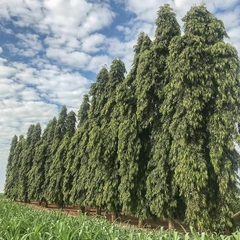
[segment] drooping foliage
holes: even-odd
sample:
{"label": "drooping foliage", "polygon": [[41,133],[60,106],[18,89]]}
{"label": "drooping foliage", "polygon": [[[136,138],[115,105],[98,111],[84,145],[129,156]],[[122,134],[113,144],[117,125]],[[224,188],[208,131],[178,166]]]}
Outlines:
{"label": "drooping foliage", "polygon": [[39,187],[39,199],[42,200],[42,199],[46,200],[48,199],[48,195],[47,193],[50,182],[49,172],[52,161],[52,147],[54,134],[57,123],[57,121],[56,117],[53,117],[53,118],[48,124],[44,132],[41,146],[39,150],[39,162],[40,160],[43,165],[44,171],[44,173],[42,173],[40,181],[41,189],[41,191]]}
{"label": "drooping foliage", "polygon": [[89,102],[90,102],[89,100],[89,96],[90,95],[86,94],[83,96],[83,100],[80,108],[78,112],[78,128],[82,126],[84,122],[88,119],[88,112],[90,107]]}
{"label": "drooping foliage", "polygon": [[53,178],[50,184],[53,188],[54,189],[52,193],[54,197],[52,201],[56,203],[60,206],[64,206],[64,194],[68,194],[67,193],[69,189],[65,189],[66,193],[64,191],[63,185],[65,173],[65,171],[67,163],[67,156],[71,139],[74,134],[75,130],[76,120],[75,113],[72,111],[70,111],[67,116],[66,119],[66,132],[57,149],[57,151],[50,168],[50,171],[53,172]]}
{"label": "drooping foliage", "polygon": [[76,121],[74,112],[70,112],[67,116],[67,109],[65,105],[64,105],[61,110],[58,117],[55,129],[54,130],[53,143],[51,147],[51,162],[47,176],[50,180],[48,185],[46,191],[47,200],[56,203],[60,206],[64,206],[63,197],[63,178],[65,170],[65,162],[68,148],[69,140],[74,133],[75,129],[75,125]]}
{"label": "drooping foliage", "polygon": [[118,111],[120,111],[118,137],[118,155],[119,163],[120,185],[119,184],[120,200],[122,205],[123,211],[131,212],[143,219],[147,217],[145,196],[145,176],[145,169],[143,165],[147,164],[148,158],[144,143],[148,136],[143,136],[143,128],[139,119],[136,113],[138,108],[139,102],[138,102],[141,89],[144,84],[140,71],[140,66],[144,60],[143,54],[151,48],[151,41],[148,36],[141,32],[137,41],[137,45],[134,46],[134,50],[135,54],[133,64],[129,74],[117,90]]}
{"label": "drooping foliage", "polygon": [[[115,87],[118,83],[119,79],[118,78],[114,78],[114,74],[111,75],[111,70],[115,72],[115,76],[118,75],[121,70],[122,66],[122,62],[119,60],[114,60],[109,73],[105,67],[103,67],[98,75],[96,84],[93,84],[90,90],[90,96],[92,96],[91,106],[89,112],[89,132],[87,145],[87,149],[86,149],[88,156],[84,162],[84,167],[82,168],[81,181],[80,181],[83,187],[85,181],[87,184],[85,188],[86,192],[85,204],[93,204],[99,208],[104,206],[104,204],[106,208],[106,200],[107,198],[105,188],[109,186],[106,185],[107,177],[106,167],[108,164],[108,162],[111,157],[110,155],[112,152],[107,150],[111,145],[108,146],[104,145],[103,139],[106,138],[106,132],[108,129],[106,125],[104,127],[104,123],[107,124],[104,120],[110,122],[111,112],[108,112],[108,108],[113,107],[114,103],[114,95]],[[84,171],[89,176],[88,183],[83,177]],[[105,156],[107,151],[109,152],[109,156]]]}
{"label": "drooping foliage", "polygon": [[[94,139],[97,141],[97,134],[99,134],[99,128],[102,117],[101,113],[103,106],[106,103],[107,93],[106,89],[104,87],[108,80],[108,72],[106,68],[107,67],[103,67],[97,76],[96,83],[93,83],[90,88],[89,95],[91,98],[91,103],[88,110],[87,107],[87,113],[79,114],[79,116],[83,115],[88,116],[83,119],[80,127],[76,133],[76,137],[80,140],[77,145],[76,153],[74,159],[73,164],[73,168],[75,173],[75,177],[73,179],[73,187],[71,191],[70,196],[71,202],[81,204],[93,205],[98,207],[102,207],[103,203],[102,199],[99,195],[103,192],[102,187],[99,180],[96,180],[95,189],[92,189],[91,186],[94,185],[93,179],[94,170],[97,166],[99,172],[96,176],[100,178],[101,169],[102,165],[98,165],[95,161],[95,157],[101,153],[98,148],[96,148],[92,139]],[[89,154],[92,154],[94,162],[92,165]],[[96,191],[99,194],[97,200],[95,197]],[[99,146],[102,142],[98,142]]]}
{"label": "drooping foliage", "polygon": [[[13,199],[17,199],[21,200],[20,195],[20,187],[19,189],[20,183],[20,171],[24,157],[25,139],[23,135],[20,135],[18,139],[18,142],[14,150],[14,154],[12,160],[12,179],[13,179],[10,190],[9,194],[7,196],[11,197]],[[7,180],[6,178],[6,184],[7,182],[8,178]]]}
{"label": "drooping foliage", "polygon": [[30,201],[29,194],[29,190],[35,186],[31,185],[30,178],[30,174],[33,164],[33,160],[35,153],[37,143],[40,141],[41,135],[41,128],[40,124],[34,125],[32,123],[28,129],[26,140],[23,151],[23,158],[21,162],[21,166],[19,172],[19,199],[25,202],[25,203]]}
{"label": "drooping foliage", "polygon": [[12,198],[13,198],[14,195],[13,188],[15,180],[14,177],[14,173],[18,170],[14,168],[16,167],[16,163],[14,162],[15,150],[17,146],[18,142],[18,138],[15,134],[11,142],[10,149],[9,153],[7,166],[6,171],[6,180],[4,188],[4,192],[7,197]]}
{"label": "drooping foliage", "polygon": [[[76,157],[78,153],[79,149],[80,151],[82,150],[78,148],[80,143],[82,140],[82,136],[85,131],[84,130],[84,125],[88,118],[88,113],[90,105],[89,104],[89,97],[86,93],[83,97],[83,100],[78,113],[78,128],[72,137],[70,143],[67,155],[66,168],[64,176],[63,188],[64,198],[64,202],[67,204],[71,202],[70,199],[72,194],[73,182],[77,177],[79,169],[80,169],[81,162],[78,157],[77,159]],[[75,201],[72,202],[75,203]]]}
{"label": "drooping foliage", "polygon": [[239,161],[239,157],[234,147],[234,136],[236,136],[236,123],[239,118],[239,75],[239,63],[236,50],[231,46],[223,42],[223,38],[227,36],[222,22],[210,13],[204,6],[204,5],[192,7],[183,19],[185,28],[183,36],[175,38],[170,45],[170,55],[167,62],[171,80],[166,87],[166,96],[163,106],[163,113],[170,122],[168,126],[172,137],[170,156],[174,171],[174,181],[173,185],[179,187],[180,194],[183,198],[186,206],[185,217],[187,222],[201,230],[210,228],[217,229],[223,226],[232,227],[231,211],[233,205],[237,198],[236,184],[237,168]]}
{"label": "drooping foliage", "polygon": [[167,97],[167,93],[165,93],[165,87],[170,80],[166,62],[169,55],[169,45],[172,39],[180,36],[180,27],[176,19],[176,17],[172,9],[167,5],[160,7],[156,21],[156,27],[155,38],[151,47],[152,65],[150,73],[152,82],[147,85],[152,86],[151,91],[151,97],[146,97],[152,101],[148,105],[153,107],[150,121],[151,123],[151,139],[152,155],[148,164],[147,189],[147,198],[150,203],[150,210],[159,217],[162,216],[177,219],[181,219],[181,214],[178,213],[183,211],[184,207],[183,205],[179,206],[181,203],[177,189],[174,189],[172,185],[173,177],[173,168],[169,158],[169,154],[171,143],[171,135],[169,131],[169,120],[172,118],[162,114],[163,101]]}
{"label": "drooping foliage", "polygon": [[118,173],[119,169],[119,163],[117,151],[118,147],[118,130],[120,122],[119,116],[119,112],[116,99],[116,88],[124,81],[126,71],[124,63],[119,59],[115,59],[110,67],[109,76],[109,80],[106,85],[106,89],[108,90],[107,101],[103,108],[101,114],[105,117],[101,122],[101,130],[102,134],[101,138],[105,139],[102,144],[102,158],[99,162],[103,165],[103,181],[104,187],[103,196],[104,202],[106,207],[114,213],[116,217],[118,216],[121,211],[121,205],[119,197],[119,190],[120,178]]}
{"label": "drooping foliage", "polygon": [[47,125],[42,135],[41,140],[37,143],[35,153],[33,160],[33,165],[31,170],[29,174],[29,182],[30,180],[32,186],[34,186],[29,191],[29,193],[30,199],[39,201],[41,203],[42,200],[46,198],[45,185],[47,181],[48,183],[46,176],[47,171],[49,170],[51,153],[51,145],[54,133],[54,129],[56,124],[56,118],[53,118]]}

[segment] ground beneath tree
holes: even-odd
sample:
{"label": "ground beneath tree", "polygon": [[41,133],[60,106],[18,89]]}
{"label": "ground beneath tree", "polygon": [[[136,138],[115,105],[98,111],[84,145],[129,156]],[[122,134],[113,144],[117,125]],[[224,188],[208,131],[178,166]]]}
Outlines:
{"label": "ground beneath tree", "polygon": [[[66,206],[60,209],[57,205],[51,204],[49,204],[47,208],[41,206],[40,207],[38,202],[37,202],[32,201],[34,202],[32,202],[28,204],[36,210],[43,210],[43,209],[47,211],[57,211],[61,210],[62,214],[67,214],[72,216],[76,216],[80,214],[82,214],[80,209],[79,206]],[[159,222],[155,222],[152,218],[147,219],[149,220],[143,222],[142,228],[147,229],[158,229],[162,227],[165,229],[168,229],[168,223],[167,219],[159,218]],[[135,227],[139,227],[138,225],[139,223],[137,218],[133,216],[121,213],[120,217],[114,221],[125,226]],[[112,214],[110,213],[106,214],[104,210],[101,211],[101,215],[97,213],[97,209],[95,208],[87,208],[86,214],[91,216],[102,217],[100,216],[105,217],[108,221],[112,221]],[[177,222],[175,222],[175,229],[180,232],[189,231],[190,231],[188,227],[184,224],[181,224]],[[17,201],[16,202],[20,204],[24,204],[23,202]]]}

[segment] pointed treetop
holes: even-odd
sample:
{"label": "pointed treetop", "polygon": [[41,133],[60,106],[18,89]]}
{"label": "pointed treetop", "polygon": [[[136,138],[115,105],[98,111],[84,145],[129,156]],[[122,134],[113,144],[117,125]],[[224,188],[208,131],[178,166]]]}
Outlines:
{"label": "pointed treetop", "polygon": [[148,35],[144,35],[141,47],[141,52],[142,54],[145,50],[149,50],[152,42]]}
{"label": "pointed treetop", "polygon": [[170,42],[174,36],[177,36],[181,34],[180,30],[180,26],[176,18],[176,14],[173,11],[169,4],[165,4],[165,5],[160,7],[157,13],[157,18],[155,22],[156,26],[155,37],[154,41],[153,41],[155,45],[161,45],[163,44],[162,48],[167,48]]}
{"label": "pointed treetop", "polygon": [[109,80],[109,85],[115,89],[116,85],[120,83],[124,80],[126,71],[125,65],[123,61],[119,59],[114,59],[112,62],[109,73],[109,77],[110,81]]}
{"label": "pointed treetop", "polygon": [[75,131],[76,127],[75,129],[76,121],[76,115],[74,111],[70,111],[67,116],[66,121],[66,132],[69,137],[72,137],[74,135]]}
{"label": "pointed treetop", "polygon": [[15,134],[13,138],[12,138],[10,150],[8,160],[8,165],[11,165],[12,163],[12,158],[14,154],[14,151],[17,145],[18,141],[18,138]]}
{"label": "pointed treetop", "polygon": [[36,144],[39,140],[40,142],[41,136],[41,127],[40,123],[37,123],[34,129],[33,136],[33,140],[32,138],[33,144]]}
{"label": "pointed treetop", "polygon": [[88,94],[84,94],[82,103],[78,112],[78,122],[79,120],[78,127],[80,127],[88,118],[88,112],[90,107],[89,100],[89,96]]}
{"label": "pointed treetop", "polygon": [[16,147],[18,140],[18,138],[15,134],[13,138],[12,137],[11,145],[11,149],[12,147],[15,148],[15,145]]}
{"label": "pointed treetop", "polygon": [[56,126],[55,131],[55,136],[58,138],[62,138],[63,136],[66,132],[66,123],[67,111],[67,107],[64,105],[63,104],[61,111],[60,111]]}
{"label": "pointed treetop", "polygon": [[55,116],[50,122],[49,120],[49,122],[44,130],[42,137],[42,141],[47,141],[47,142],[52,139],[52,138],[54,135],[54,130],[57,123],[57,120]]}
{"label": "pointed treetop", "polygon": [[[136,77],[137,70],[139,62],[139,57],[140,59],[141,52],[144,48],[143,49],[143,44],[146,45],[147,39],[148,38],[149,38],[144,32],[141,32],[138,37],[136,46],[135,44],[134,47],[134,51],[135,53],[132,65],[132,67],[129,73],[126,78],[126,80],[125,82],[128,86],[129,87],[135,79]],[[148,40],[152,41],[150,39]]]}
{"label": "pointed treetop", "polygon": [[143,40],[145,39],[143,38],[147,35],[143,32],[140,32],[140,33],[137,40],[137,44],[135,45],[134,45],[133,49],[134,47],[134,51],[136,55],[140,53]]}
{"label": "pointed treetop", "polygon": [[26,140],[26,144],[28,147],[31,143],[33,138],[34,128],[35,130],[35,125],[33,124],[31,124],[28,129]]}
{"label": "pointed treetop", "polygon": [[98,74],[96,78],[96,83],[93,83],[90,88],[89,93],[90,96],[98,96],[102,94],[104,92],[106,83],[108,82],[108,71],[106,67],[104,65]]}
{"label": "pointed treetop", "polygon": [[219,41],[223,40],[224,37],[228,37],[222,21],[218,19],[211,13],[207,10],[204,4],[199,5],[201,6],[193,6],[182,19],[183,20],[185,29],[184,30],[185,35],[191,35],[205,37],[205,41],[209,44],[213,44]]}
{"label": "pointed treetop", "polygon": [[22,135],[19,136],[19,140],[20,142],[23,138],[24,140],[24,136]]}

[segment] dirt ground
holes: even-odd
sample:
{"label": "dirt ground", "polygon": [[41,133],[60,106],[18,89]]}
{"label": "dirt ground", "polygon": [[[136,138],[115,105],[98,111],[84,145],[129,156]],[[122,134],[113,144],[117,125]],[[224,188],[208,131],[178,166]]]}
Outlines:
{"label": "dirt ground", "polygon": [[[150,218],[141,225],[143,226],[139,226],[138,218],[134,217],[135,216],[128,215],[121,213],[120,217],[115,220],[118,223],[120,223],[124,225],[124,226],[128,226],[139,227],[147,229],[157,229],[163,227],[165,228],[163,229],[168,229],[168,223],[167,219],[165,219],[161,218],[157,224],[152,218]],[[112,214],[110,213],[106,214],[104,210],[101,211],[101,215],[96,213],[97,212],[96,208],[87,208],[86,210],[86,214],[89,215],[98,217],[103,216],[105,216],[108,221],[112,221]],[[70,205],[68,206],[63,207],[65,208],[61,208],[62,213],[66,213],[72,216],[76,216],[80,213],[81,215],[81,209],[77,206],[74,207]],[[38,202],[31,202],[29,205],[33,207],[35,210],[44,209],[48,211],[51,210],[55,210],[55,211],[59,210],[59,207],[53,204],[49,204],[47,208],[41,206],[40,207]],[[180,232],[189,231],[189,229],[186,225],[182,224],[181,225],[176,222],[175,221],[174,228]],[[21,204],[24,204],[19,201],[15,201]]]}

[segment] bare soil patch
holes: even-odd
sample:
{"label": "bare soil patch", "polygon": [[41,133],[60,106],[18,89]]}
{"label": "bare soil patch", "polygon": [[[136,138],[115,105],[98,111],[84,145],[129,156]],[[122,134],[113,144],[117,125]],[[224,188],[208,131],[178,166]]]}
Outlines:
{"label": "bare soil patch", "polygon": [[[79,206],[75,206],[69,205],[62,208],[59,208],[57,205],[53,204],[48,204],[48,208],[40,206],[38,202],[33,201],[27,205],[31,206],[34,210],[59,211],[60,209],[63,214],[67,214],[71,216],[77,216],[82,213],[82,212]],[[162,227],[167,230],[168,228],[168,220],[163,218],[160,218],[158,222],[155,222],[152,218],[148,218],[142,225],[141,228],[155,230],[153,229],[158,229]],[[139,227],[139,223],[138,218],[134,217],[134,216],[121,213],[119,218],[116,219],[115,222],[125,226],[134,227]],[[85,214],[91,216],[101,217],[105,217],[108,221],[112,221],[112,214],[110,213],[106,214],[104,209],[101,210],[101,216],[99,211],[97,215],[97,209],[95,208],[86,208],[86,210]],[[184,228],[186,231],[190,231],[188,227],[186,225],[175,222],[175,229],[180,232],[184,232]],[[22,202],[17,200],[15,201],[20,204],[26,204]]]}

